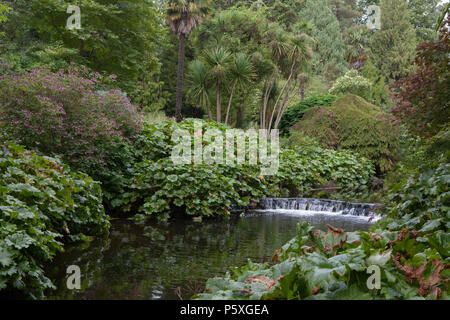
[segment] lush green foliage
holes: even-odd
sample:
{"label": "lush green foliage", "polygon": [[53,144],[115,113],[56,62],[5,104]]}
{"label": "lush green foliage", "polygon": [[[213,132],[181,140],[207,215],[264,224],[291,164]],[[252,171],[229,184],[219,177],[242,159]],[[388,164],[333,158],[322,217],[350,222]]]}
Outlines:
{"label": "lush green foliage", "polygon": [[289,148],[285,148],[280,156],[280,167],[279,172],[269,182],[279,184],[280,193],[283,197],[304,196],[308,196],[312,194],[313,187],[330,182],[335,183],[337,187],[340,187],[342,192],[356,196],[363,191],[367,191],[370,178],[375,173],[373,163],[366,158],[360,157],[349,151],[336,151],[324,148],[307,142],[304,144],[297,140],[295,147]]}
{"label": "lush green foliage", "polygon": [[361,76],[359,76],[358,71],[354,70],[350,70],[342,77],[338,78],[329,91],[329,93],[335,95],[339,95],[352,94],[357,95],[367,100],[369,100],[371,96],[371,84],[368,80]]}
{"label": "lush green foliage", "polygon": [[102,194],[99,184],[86,175],[72,172],[58,160],[46,157],[39,156],[16,145],[9,144],[0,146],[0,289],[16,289],[34,298],[41,298],[45,289],[53,287],[52,283],[45,275],[43,271],[44,263],[49,260],[59,251],[63,251],[63,242],[84,240],[88,236],[98,235],[106,231],[109,226],[102,204]]}
{"label": "lush green foliage", "polygon": [[[51,284],[42,271],[43,264],[64,247],[62,242],[81,240],[101,233],[109,227],[101,201],[112,216],[152,217],[164,220],[179,215],[198,217],[226,216],[235,208],[253,208],[260,198],[310,196],[316,187],[330,183],[341,189],[339,196],[354,197],[369,192],[370,179],[375,172],[382,175],[392,168],[398,143],[398,128],[386,112],[393,106],[388,85],[399,79],[393,87],[397,105],[392,111],[410,132],[401,132],[399,160],[387,182],[392,189],[388,214],[371,232],[348,233],[331,227],[328,233],[314,232],[310,226],[300,225],[298,236],[274,255],[275,266],[250,264],[227,278],[208,281],[211,292],[201,298],[448,298],[449,166],[436,164],[449,160],[448,97],[448,19],[442,27],[438,39],[433,31],[439,0],[268,0],[261,1],[149,0],[17,0],[0,3],[0,262],[0,290],[18,290],[38,299]],[[141,112],[171,111],[176,106],[178,120],[190,113],[217,119],[226,123],[203,122],[203,129],[254,128],[278,128],[288,134],[280,154],[280,168],[274,176],[261,176],[257,166],[175,165],[171,159],[173,131],[183,128],[195,136],[192,118],[177,124],[170,121],[142,124]],[[382,6],[381,30],[369,31],[364,25],[364,12],[371,3]],[[372,264],[382,266],[382,290],[369,292],[365,286],[366,267]],[[81,6],[81,30],[71,30],[66,27],[68,4]],[[13,142],[49,156],[60,156],[73,172],[56,159],[44,157],[7,143]],[[416,65],[412,66],[417,39],[430,41],[417,47]],[[184,72],[188,77],[184,92]],[[423,169],[413,166],[423,162]]]}
{"label": "lush green foliage", "polygon": [[[112,202],[113,206],[135,213],[136,211],[162,219],[169,218],[171,212],[180,213],[195,216],[211,216],[228,214],[230,210],[254,206],[260,198],[272,196],[289,196],[308,195],[314,185],[333,181],[348,192],[359,192],[366,189],[371,176],[374,172],[371,162],[363,158],[358,158],[349,152],[339,152],[324,149],[316,145],[307,144],[283,149],[280,156],[280,168],[275,176],[260,176],[260,167],[255,165],[238,165],[234,166],[214,165],[175,165],[170,158],[174,143],[171,139],[173,132],[177,129],[187,129],[194,137],[194,119],[189,119],[179,124],[167,121],[151,125],[147,124],[136,143],[136,147],[146,151],[134,155],[133,162],[127,164],[128,170],[133,174],[123,183],[124,191],[116,194]],[[203,122],[203,132],[212,129],[226,130],[226,127],[215,122]]]}
{"label": "lush green foliage", "polygon": [[[7,35],[6,39],[9,43],[3,44],[7,48],[8,60],[14,60],[19,68],[35,68],[43,64],[50,65],[56,70],[67,65],[73,60],[99,72],[105,71],[111,74],[117,74],[120,87],[131,95],[135,89],[135,83],[140,74],[154,69],[155,58],[154,54],[158,47],[164,45],[164,37],[167,33],[163,26],[163,18],[160,10],[153,1],[144,0],[122,1],[118,4],[103,0],[69,1],[49,0],[45,1],[35,0],[25,1],[21,0],[13,2],[12,7],[14,14],[4,26]],[[81,29],[70,30],[66,28],[67,20],[70,16],[67,12],[68,5],[79,5],[81,13]],[[23,43],[27,44],[26,49],[22,53]]]}
{"label": "lush green foliage", "polygon": [[379,108],[367,102],[360,97],[353,95],[347,95],[336,100],[331,107],[325,108],[318,107],[311,109],[305,114],[303,118],[293,129],[298,130],[309,136],[316,138],[325,147],[336,149],[346,149],[355,151],[368,158],[374,161],[379,171],[384,172],[391,168],[396,149],[398,134],[398,130],[392,122],[392,116],[384,112]]}
{"label": "lush green foliage", "polygon": [[329,2],[325,0],[307,0],[305,9],[300,12],[299,16],[299,20],[311,23],[314,27],[312,35],[317,44],[317,48],[313,63],[316,74],[322,74],[328,78],[333,80],[340,76],[347,70],[348,66],[344,58],[344,43],[340,29],[339,23],[330,6]]}
{"label": "lush green foliage", "polygon": [[[447,163],[438,168],[414,178],[400,190],[392,190],[392,206],[388,211],[388,215],[374,226],[370,232],[349,232],[329,226],[329,232],[315,230],[305,222],[298,225],[298,235],[277,251],[273,257],[274,265],[250,263],[246,266],[232,269],[232,273],[222,278],[208,279],[206,293],[198,295],[196,299],[448,299],[448,279],[450,275],[448,261],[450,254],[449,240],[450,208],[449,178],[450,167]],[[368,275],[366,271],[369,266],[378,266],[380,270],[380,289],[368,289],[367,285]]]}
{"label": "lush green foliage", "polygon": [[141,196],[144,203],[142,210],[147,215],[154,215],[161,219],[168,219],[170,214],[179,213],[195,216],[210,217],[229,214],[231,209],[247,207],[252,201],[254,205],[258,199],[277,192],[273,185],[263,182],[264,177],[259,177],[259,168],[202,165],[196,166],[175,166],[170,159],[165,158],[157,162],[148,161],[141,164],[139,173],[136,177],[135,186]]}
{"label": "lush green foliage", "polygon": [[407,2],[403,0],[382,0],[380,4],[381,10],[381,29],[374,33],[370,46],[372,53],[371,58],[376,67],[381,73],[389,84],[398,79],[410,70],[411,64],[414,59],[414,49],[417,45],[416,41],[414,28],[410,21],[410,11],[407,7]]}
{"label": "lush green foliage", "polygon": [[365,63],[361,71],[363,77],[369,80],[371,84],[370,98],[366,100],[378,106],[379,106],[386,111],[390,111],[393,105],[393,101],[390,97],[390,93],[389,88],[384,78],[378,69],[377,70],[371,60],[365,61]]}
{"label": "lush green foliage", "polygon": [[436,36],[434,25],[435,25],[439,15],[440,8],[445,8],[445,3],[438,0],[408,0],[408,6],[411,12],[411,21],[413,25],[416,32],[416,37],[419,41],[419,42],[435,40]]}
{"label": "lush green foliage", "polygon": [[315,95],[309,97],[302,101],[289,107],[284,114],[280,122],[280,126],[279,128],[282,132],[287,133],[294,124],[301,120],[303,116],[306,111],[313,107],[322,106],[331,106],[338,96],[330,95]]}
{"label": "lush green foliage", "polygon": [[9,140],[22,144],[33,150],[38,150],[49,155],[57,154],[63,156],[65,162],[75,168],[90,174],[93,178],[102,182],[107,193],[121,190],[120,185],[124,181],[119,179],[127,169],[124,163],[128,161],[133,136],[141,130],[141,115],[120,90],[97,90],[102,88],[101,78],[98,73],[90,73],[84,68],[72,66],[55,74],[44,68],[17,75],[5,75],[0,78],[0,124]]}
{"label": "lush green foliage", "polygon": [[[8,12],[11,8],[3,4],[0,4],[0,23],[5,22],[7,19],[5,15],[4,14]],[[2,36],[5,34],[2,32],[0,32],[0,36]]]}
{"label": "lush green foliage", "polygon": [[[408,0],[407,5],[410,12],[409,19],[415,30],[417,39],[419,40],[419,42],[435,40],[436,36],[435,31],[434,33],[436,21],[439,15],[439,12],[445,9],[445,1],[435,0]],[[369,5],[380,5],[381,0],[359,0],[359,4],[362,10]]]}
{"label": "lush green foliage", "polygon": [[[221,101],[225,95],[228,104],[225,119],[240,126],[251,120],[256,121],[258,111],[260,127],[276,126],[288,104],[287,103],[294,94],[298,85],[296,79],[308,63],[308,59],[311,55],[311,47],[312,39],[301,30],[293,31],[285,28],[279,23],[271,21],[268,16],[268,8],[254,6],[250,8],[233,7],[219,13],[214,17],[204,22],[195,34],[194,43],[197,59],[206,61],[202,69],[206,76],[198,77],[199,63],[194,61],[195,68],[190,70],[190,79],[209,80],[200,82],[203,93],[201,103],[209,112],[208,101],[216,102],[216,119],[222,119],[222,113]],[[200,102],[197,89],[189,91],[194,102]],[[245,115],[245,111],[253,113],[249,119],[241,119]],[[193,87],[198,89],[198,81]],[[214,90],[204,90],[209,88]]]}

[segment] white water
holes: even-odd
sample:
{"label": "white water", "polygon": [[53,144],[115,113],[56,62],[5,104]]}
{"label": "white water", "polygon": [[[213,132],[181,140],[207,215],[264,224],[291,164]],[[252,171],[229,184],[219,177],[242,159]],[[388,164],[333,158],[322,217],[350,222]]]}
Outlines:
{"label": "white water", "polygon": [[279,214],[294,215],[306,217],[314,215],[317,215],[333,217],[339,216],[340,219],[352,219],[361,220],[372,223],[380,219],[382,217],[374,211],[381,206],[378,204],[357,203],[320,199],[296,198],[269,198],[267,199],[263,199],[260,203],[260,208],[257,212],[275,213]]}

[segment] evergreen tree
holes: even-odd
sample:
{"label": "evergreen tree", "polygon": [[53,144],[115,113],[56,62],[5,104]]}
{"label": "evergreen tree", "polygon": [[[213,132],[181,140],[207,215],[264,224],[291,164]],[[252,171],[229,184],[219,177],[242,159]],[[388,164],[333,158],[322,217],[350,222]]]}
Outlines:
{"label": "evergreen tree", "polygon": [[416,35],[420,42],[436,40],[437,34],[434,29],[436,22],[436,20],[439,14],[438,6],[441,1],[439,0],[408,0],[408,6],[411,11],[411,21],[416,31]]}
{"label": "evergreen tree", "polygon": [[331,80],[334,80],[345,72],[348,67],[344,57],[345,46],[340,29],[338,20],[332,11],[328,0],[308,0],[306,4],[305,9],[300,12],[299,16],[299,20],[311,23],[315,27],[312,35],[316,42],[316,53],[313,58],[314,70],[317,74],[322,74]]}
{"label": "evergreen tree", "polygon": [[375,31],[370,45],[372,53],[372,60],[375,66],[381,73],[387,83],[391,83],[393,80],[397,80],[409,70],[415,55],[416,39],[414,29],[409,19],[410,15],[410,10],[408,9],[406,0],[382,0],[380,4],[381,8],[381,30]]}
{"label": "evergreen tree", "polygon": [[330,4],[334,13],[335,13],[337,19],[341,27],[341,31],[343,32],[353,25],[356,19],[361,16],[361,12],[357,11],[357,0],[330,0]]}
{"label": "evergreen tree", "polygon": [[[407,0],[407,6],[410,10],[409,19],[415,30],[417,38],[419,42],[436,40],[437,35],[435,31],[436,25],[436,20],[438,17],[440,12],[445,4],[440,4],[441,0]],[[365,13],[369,5],[380,5],[381,1],[379,0],[359,0],[358,4],[359,10]],[[363,15],[362,23],[365,23],[366,15]]]}
{"label": "evergreen tree", "polygon": [[364,66],[361,71],[364,78],[368,79],[372,83],[371,92],[371,96],[368,101],[382,108],[383,110],[388,111],[392,108],[393,102],[389,96],[389,89],[384,79],[374,65],[370,60],[365,62]]}
{"label": "evergreen tree", "polygon": [[[160,9],[150,0],[124,0],[119,3],[101,0],[72,1],[68,0],[16,0],[9,3],[12,10],[7,22],[0,27],[5,36],[0,38],[0,52],[3,57],[13,62],[15,69],[31,69],[47,64],[53,71],[65,67],[72,61],[86,66],[95,71],[104,72],[117,75],[118,85],[129,94],[133,93],[139,76],[145,72],[152,71],[157,62],[156,53],[163,43],[166,33]],[[67,12],[68,6],[73,4],[80,6],[81,14],[81,30],[74,29],[70,30],[66,27],[67,21],[70,16]]]}

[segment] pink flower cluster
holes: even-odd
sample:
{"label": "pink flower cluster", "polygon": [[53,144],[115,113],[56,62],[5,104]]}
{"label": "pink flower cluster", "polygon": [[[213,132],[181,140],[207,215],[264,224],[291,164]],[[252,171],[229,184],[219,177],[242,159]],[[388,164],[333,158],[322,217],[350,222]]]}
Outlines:
{"label": "pink flower cluster", "polygon": [[90,73],[85,69],[72,65],[55,73],[43,68],[33,70],[27,73],[16,75],[5,75],[0,77],[0,122],[5,128],[10,136],[15,137],[19,142],[31,147],[38,148],[44,152],[62,154],[75,162],[85,159],[91,159],[96,158],[101,161],[102,157],[101,146],[125,139],[128,140],[141,130],[142,117],[135,106],[130,101],[119,89],[115,89],[96,93],[96,85],[99,78],[99,73]]}

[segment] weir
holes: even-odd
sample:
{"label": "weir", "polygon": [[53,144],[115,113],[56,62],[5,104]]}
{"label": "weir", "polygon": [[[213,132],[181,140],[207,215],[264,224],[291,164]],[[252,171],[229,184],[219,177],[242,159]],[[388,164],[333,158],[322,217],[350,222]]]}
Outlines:
{"label": "weir", "polygon": [[323,199],[303,198],[267,198],[260,201],[258,210],[293,210],[319,212],[329,212],[344,215],[361,216],[379,218],[379,216],[376,212],[376,209],[381,208],[382,204],[358,203]]}

